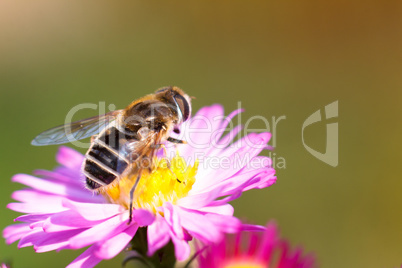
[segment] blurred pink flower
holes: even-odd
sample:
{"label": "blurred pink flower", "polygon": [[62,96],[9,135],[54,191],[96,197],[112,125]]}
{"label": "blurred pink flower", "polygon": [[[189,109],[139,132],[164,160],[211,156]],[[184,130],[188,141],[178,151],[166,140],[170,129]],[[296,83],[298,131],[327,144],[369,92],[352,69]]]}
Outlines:
{"label": "blurred pink flower", "polygon": [[303,252],[301,248],[292,251],[287,241],[280,238],[276,225],[273,223],[269,223],[264,232],[252,232],[243,230],[238,232],[235,236],[231,235],[226,237],[217,243],[207,245],[202,249],[197,257],[199,268],[207,268],[211,267],[218,268],[239,268],[243,267],[254,268],[308,268],[315,267],[313,254],[309,254],[303,257]]}
{"label": "blurred pink flower", "polygon": [[[64,249],[76,249],[91,246],[67,267],[93,267],[103,259],[113,258],[126,247],[136,233],[138,228],[147,226],[148,255],[152,255],[171,240],[175,247],[175,255],[178,260],[187,259],[190,253],[188,242],[194,237],[206,243],[220,241],[224,233],[236,233],[241,226],[240,221],[233,216],[233,207],[227,203],[240,196],[243,191],[271,186],[275,181],[275,171],[271,166],[271,160],[267,157],[257,155],[266,148],[271,133],[252,133],[233,143],[233,138],[241,131],[241,126],[235,127],[225,135],[223,134],[231,120],[240,110],[235,111],[225,118],[222,106],[214,105],[201,109],[196,115],[181,126],[180,134],[172,134],[189,142],[175,147],[167,144],[167,155],[178,153],[189,165],[197,162],[196,158],[203,157],[205,161],[212,157],[225,160],[226,166],[218,165],[214,166],[199,164],[194,183],[188,193],[177,200],[163,202],[153,209],[135,208],[133,212],[133,221],[128,225],[129,212],[125,206],[109,202],[101,195],[95,195],[86,189],[81,179],[81,166],[84,159],[83,155],[67,147],[61,147],[56,157],[60,166],[53,171],[40,170],[35,172],[40,178],[23,174],[14,175],[12,181],[25,184],[28,188],[14,192],[11,197],[20,202],[7,204],[9,209],[26,214],[14,219],[20,223],[9,226],[2,233],[9,245],[19,239],[18,248],[32,246],[36,252],[58,251]],[[246,161],[238,163],[242,156],[247,156]]]}

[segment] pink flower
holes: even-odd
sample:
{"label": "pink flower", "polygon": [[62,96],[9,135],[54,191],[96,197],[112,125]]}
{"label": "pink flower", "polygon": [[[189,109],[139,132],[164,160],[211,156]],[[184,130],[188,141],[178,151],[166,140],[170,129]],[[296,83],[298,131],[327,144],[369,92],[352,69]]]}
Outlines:
{"label": "pink flower", "polygon": [[[235,127],[223,136],[224,132],[231,120],[240,110],[235,111],[225,118],[222,107],[218,104],[201,109],[196,115],[181,126],[180,133],[173,136],[185,140],[189,143],[175,146],[167,144],[166,153],[172,160],[172,169],[180,179],[180,183],[171,176],[171,172],[161,166],[153,173],[144,175],[137,188],[132,222],[128,224],[129,213],[123,197],[127,188],[121,183],[103,195],[96,195],[84,188],[84,184],[81,179],[81,166],[84,159],[83,155],[67,147],[61,147],[56,157],[60,166],[53,171],[40,170],[35,173],[41,178],[23,174],[15,175],[11,180],[28,186],[28,188],[14,192],[11,197],[20,202],[8,204],[8,208],[25,214],[14,220],[21,222],[5,228],[3,235],[9,244],[19,240],[18,248],[32,246],[36,252],[57,251],[64,249],[76,249],[90,247],[67,267],[93,267],[103,259],[113,258],[126,247],[140,227],[147,227],[148,255],[152,255],[171,240],[175,247],[175,255],[178,260],[187,259],[191,251],[188,243],[193,237],[207,243],[220,241],[224,234],[237,232],[241,226],[240,221],[233,216],[233,208],[228,202],[239,197],[243,191],[270,186],[276,181],[269,157],[257,156],[266,147],[271,135],[267,133],[252,133],[233,143],[234,137],[240,132],[241,126]],[[206,163],[212,159],[219,164]]]}
{"label": "pink flower", "polygon": [[258,268],[308,268],[315,267],[313,254],[304,256],[301,248],[292,251],[287,241],[280,238],[276,225],[273,223],[269,223],[264,232],[248,232],[244,230],[237,233],[235,237],[229,236],[217,243],[206,246],[197,257],[199,268],[207,268],[211,267],[218,268],[239,268],[243,267]]}

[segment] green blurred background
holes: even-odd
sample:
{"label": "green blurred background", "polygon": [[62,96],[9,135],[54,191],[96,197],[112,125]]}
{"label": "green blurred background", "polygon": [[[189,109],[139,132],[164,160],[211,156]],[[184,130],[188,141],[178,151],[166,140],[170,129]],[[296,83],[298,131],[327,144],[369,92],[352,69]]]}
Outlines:
{"label": "green blurred background", "polygon": [[[195,98],[194,110],[213,103],[223,103],[227,113],[236,108],[238,100],[246,110],[243,120],[257,114],[268,118],[286,116],[277,126],[275,157],[285,159],[286,167],[277,170],[278,182],[270,188],[248,192],[234,202],[236,216],[263,225],[269,219],[276,219],[285,237],[315,253],[322,267],[395,267],[402,264],[401,168],[402,34],[402,1],[247,1],[98,1],[6,0],[0,2],[0,80],[2,128],[1,170],[2,178],[0,228],[5,228],[19,214],[6,210],[12,192],[23,186],[9,182],[14,173],[31,173],[35,169],[50,169],[55,166],[54,155],[58,147],[32,147],[29,142],[35,135],[48,128],[63,123],[66,114],[75,105],[86,102],[95,103],[102,101],[123,108],[132,100],[166,85],[178,85]],[[313,157],[303,146],[301,135],[302,124],[309,115],[337,99],[339,106],[339,128],[339,166],[332,167]],[[7,247],[3,241],[0,245],[0,260],[12,260],[14,267],[63,267],[78,256],[79,252],[69,251],[35,254],[32,248],[17,249],[16,243]],[[319,151],[325,151],[325,121],[306,129],[306,144]],[[98,267],[120,267],[121,257],[103,262]],[[77,119],[97,114],[89,110],[78,113]],[[261,122],[254,121],[254,127],[262,127]]]}

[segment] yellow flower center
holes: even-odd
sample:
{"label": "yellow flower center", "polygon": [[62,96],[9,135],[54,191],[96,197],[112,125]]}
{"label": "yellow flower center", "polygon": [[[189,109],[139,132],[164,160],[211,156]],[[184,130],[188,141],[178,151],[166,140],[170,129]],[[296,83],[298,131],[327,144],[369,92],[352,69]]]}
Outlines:
{"label": "yellow flower center", "polygon": [[[164,159],[157,159],[154,170],[151,172],[147,169],[143,169],[140,180],[135,190],[133,198],[133,205],[134,209],[146,209],[156,213],[156,208],[161,206],[165,201],[174,204],[181,198],[185,197],[191,189],[195,181],[195,176],[198,169],[198,161],[195,162],[194,166],[188,166],[183,158],[177,154],[170,162],[170,168],[168,160]],[[106,187],[102,194],[112,203],[116,203],[128,208],[130,201],[130,191],[134,184],[138,174],[131,174]]]}
{"label": "yellow flower center", "polygon": [[224,268],[266,268],[267,266],[261,263],[256,263],[252,261],[237,261],[235,262],[231,262],[225,265]]}

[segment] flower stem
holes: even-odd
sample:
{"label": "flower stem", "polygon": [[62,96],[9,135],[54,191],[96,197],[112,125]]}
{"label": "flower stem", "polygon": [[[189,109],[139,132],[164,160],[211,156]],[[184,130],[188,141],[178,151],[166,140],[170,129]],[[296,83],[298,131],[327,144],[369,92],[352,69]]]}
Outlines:
{"label": "flower stem", "polygon": [[123,262],[123,267],[130,261],[135,261],[140,262],[144,264],[148,267],[157,268],[173,268],[176,262],[174,251],[174,246],[172,242],[170,242],[162,248],[157,251],[154,255],[150,256],[147,255],[148,250],[147,239],[147,227],[140,227],[131,242],[131,246],[130,250],[134,252],[128,256],[127,256]]}

